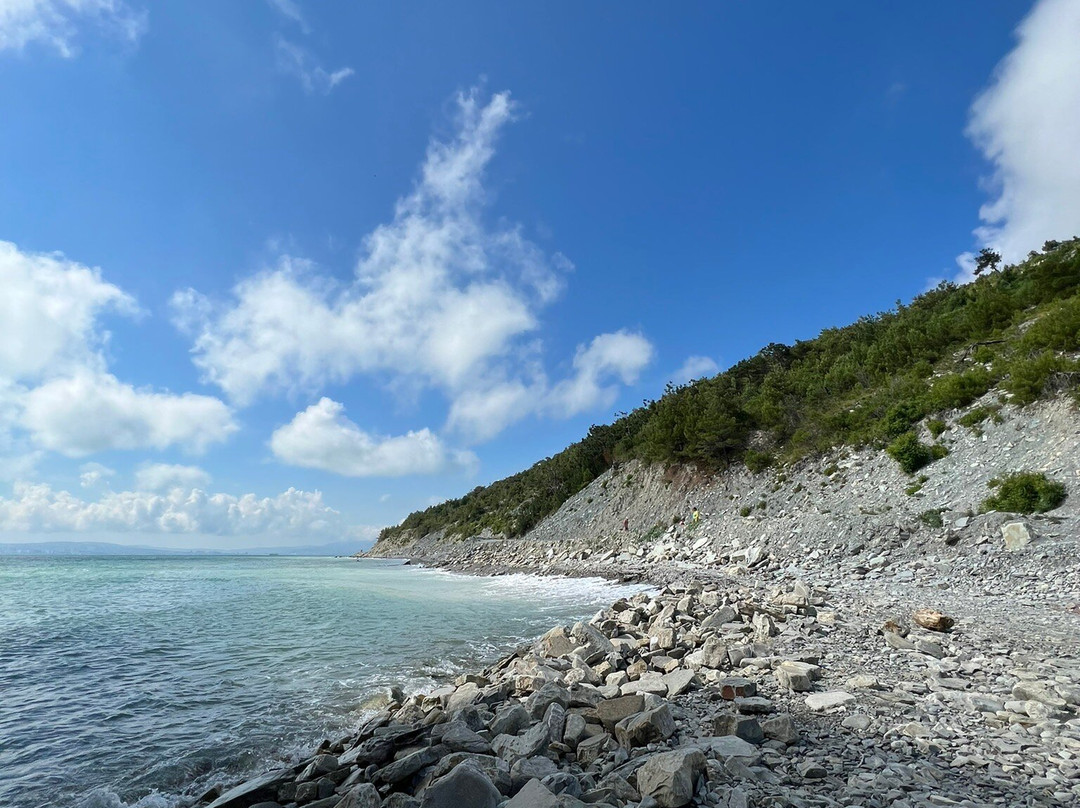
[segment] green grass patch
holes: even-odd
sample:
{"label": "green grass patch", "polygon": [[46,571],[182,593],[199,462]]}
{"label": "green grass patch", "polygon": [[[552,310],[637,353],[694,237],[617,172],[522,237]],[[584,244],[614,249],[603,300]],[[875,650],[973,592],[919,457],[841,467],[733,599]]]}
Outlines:
{"label": "green grass patch", "polygon": [[1021,471],[1007,474],[991,480],[988,484],[990,488],[995,489],[995,493],[982,503],[982,511],[994,510],[1003,512],[1027,514],[1047,512],[1060,506],[1068,498],[1065,484],[1048,479],[1044,473]]}

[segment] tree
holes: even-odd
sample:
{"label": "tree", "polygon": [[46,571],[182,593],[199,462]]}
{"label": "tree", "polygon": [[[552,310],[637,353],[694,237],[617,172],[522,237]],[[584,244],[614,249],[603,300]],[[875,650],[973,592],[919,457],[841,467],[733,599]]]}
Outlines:
{"label": "tree", "polygon": [[1000,254],[987,247],[982,249],[976,258],[974,275],[979,275],[987,269],[995,271],[1002,259]]}

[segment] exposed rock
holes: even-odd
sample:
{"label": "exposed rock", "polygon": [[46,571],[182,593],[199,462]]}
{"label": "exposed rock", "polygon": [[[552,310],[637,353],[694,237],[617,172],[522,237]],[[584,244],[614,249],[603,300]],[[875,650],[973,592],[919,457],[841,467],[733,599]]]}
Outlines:
{"label": "exposed rock", "polygon": [[704,775],[706,760],[700,749],[684,749],[658,754],[649,758],[637,773],[638,790],[644,796],[651,797],[662,808],[680,808],[691,803],[697,788],[698,780]]}
{"label": "exposed rock", "polygon": [[423,795],[420,808],[460,808],[465,805],[474,808],[496,808],[501,798],[500,793],[487,777],[469,762],[463,762],[457,766],[448,774],[428,786]]}

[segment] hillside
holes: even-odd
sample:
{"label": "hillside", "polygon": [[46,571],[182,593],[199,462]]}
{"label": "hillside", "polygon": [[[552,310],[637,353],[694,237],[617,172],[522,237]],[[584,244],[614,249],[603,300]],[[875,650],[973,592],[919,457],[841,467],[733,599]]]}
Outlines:
{"label": "hillside", "polygon": [[915,472],[950,451],[939,439],[948,422],[940,416],[966,408],[960,427],[976,429],[1000,419],[1002,406],[1023,407],[1076,389],[1080,373],[1080,238],[1061,243],[1051,241],[1021,264],[994,271],[963,287],[945,283],[906,304],[790,346],[774,343],[717,376],[666,390],[663,396],[607,425],[593,426],[584,439],[523,472],[409,516],[399,525],[383,529],[374,553],[391,554],[425,537],[442,540],[481,536],[522,537],[600,476],[635,460],[652,475],[661,467],[704,478],[721,471],[760,473],[771,467],[788,468],[844,447],[877,455],[884,448],[907,471]]}

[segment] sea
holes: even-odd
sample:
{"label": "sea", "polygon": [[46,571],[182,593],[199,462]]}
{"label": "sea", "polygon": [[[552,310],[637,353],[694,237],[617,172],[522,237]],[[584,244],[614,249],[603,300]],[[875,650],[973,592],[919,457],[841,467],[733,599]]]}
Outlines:
{"label": "sea", "polygon": [[429,689],[488,663],[553,626],[587,617],[616,599],[642,589],[593,579],[565,579],[524,575],[473,577],[389,561],[266,556],[24,557],[0,557],[0,807],[65,806],[80,808],[182,808],[213,784],[225,785],[312,754],[322,740],[343,737],[369,713],[364,702],[394,684],[410,693]]}

